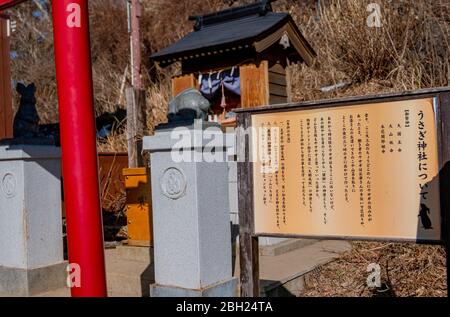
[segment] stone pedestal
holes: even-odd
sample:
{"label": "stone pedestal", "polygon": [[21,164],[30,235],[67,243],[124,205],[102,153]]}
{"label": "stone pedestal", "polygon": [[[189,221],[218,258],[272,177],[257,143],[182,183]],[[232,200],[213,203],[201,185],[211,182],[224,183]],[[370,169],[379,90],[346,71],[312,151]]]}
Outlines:
{"label": "stone pedestal", "polygon": [[10,145],[12,146],[0,146],[0,239],[1,243],[0,252],[0,293],[16,296],[29,296],[59,288],[64,287],[67,275],[66,264],[63,259],[63,248],[61,206],[60,160],[60,148],[49,146],[32,146]]}
{"label": "stone pedestal", "polygon": [[[232,276],[231,237],[228,192],[228,166],[225,159],[226,151],[223,145],[225,137],[219,127],[191,129],[181,129],[158,131],[155,136],[144,138],[144,149],[150,152],[152,185],[154,244],[155,283],[151,288],[151,296],[166,296],[170,297],[187,296],[210,296],[219,297],[236,296],[237,282]],[[210,162],[213,155],[216,161]]]}

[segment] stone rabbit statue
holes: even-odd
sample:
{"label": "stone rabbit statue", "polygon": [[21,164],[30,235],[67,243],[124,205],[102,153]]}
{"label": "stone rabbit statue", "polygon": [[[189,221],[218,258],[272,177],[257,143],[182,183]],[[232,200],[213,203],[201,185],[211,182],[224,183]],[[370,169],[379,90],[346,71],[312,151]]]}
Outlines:
{"label": "stone rabbit statue", "polygon": [[178,122],[188,121],[192,121],[196,119],[201,119],[206,120],[208,112],[210,108],[210,103],[198,90],[191,88],[185,90],[175,97],[169,104],[169,111],[168,115],[169,123]]}
{"label": "stone rabbit statue", "polygon": [[35,138],[39,136],[39,123],[40,119],[36,109],[36,100],[35,96],[36,88],[35,84],[33,83],[27,86],[21,83],[18,83],[16,89],[21,96],[19,108],[16,114],[14,119],[13,130],[14,138]]}

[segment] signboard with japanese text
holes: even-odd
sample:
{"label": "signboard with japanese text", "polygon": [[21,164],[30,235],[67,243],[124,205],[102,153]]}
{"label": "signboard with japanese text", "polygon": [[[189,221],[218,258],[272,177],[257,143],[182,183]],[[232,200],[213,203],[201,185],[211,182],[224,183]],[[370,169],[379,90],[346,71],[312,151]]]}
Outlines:
{"label": "signboard with japanese text", "polygon": [[343,238],[410,241],[441,241],[441,222],[437,114],[437,98],[430,97],[418,99],[313,109],[282,111],[267,113],[251,113],[252,136],[251,147],[257,157],[253,159],[253,181],[254,235]]}

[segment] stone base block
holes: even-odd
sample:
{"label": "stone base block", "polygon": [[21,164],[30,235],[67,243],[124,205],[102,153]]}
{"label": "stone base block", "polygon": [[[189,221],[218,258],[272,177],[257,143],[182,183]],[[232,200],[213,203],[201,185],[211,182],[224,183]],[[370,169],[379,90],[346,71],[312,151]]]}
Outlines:
{"label": "stone base block", "polygon": [[0,293],[11,296],[26,297],[35,295],[60,289],[66,286],[67,277],[67,273],[66,269],[68,264],[66,261],[61,263],[36,269],[27,269],[11,268],[0,266]]}
{"label": "stone base block", "polygon": [[233,278],[229,280],[203,289],[187,289],[169,286],[165,286],[154,284],[150,286],[150,291],[151,297],[237,297],[237,288],[238,282],[237,278]]}

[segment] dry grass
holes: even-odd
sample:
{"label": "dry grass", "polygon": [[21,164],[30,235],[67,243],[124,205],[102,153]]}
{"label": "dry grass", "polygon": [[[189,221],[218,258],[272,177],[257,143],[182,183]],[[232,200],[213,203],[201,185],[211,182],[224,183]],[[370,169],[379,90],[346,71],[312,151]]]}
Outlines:
{"label": "dry grass", "polygon": [[[336,261],[329,264],[312,273],[307,282],[307,291],[301,296],[310,297],[381,297],[386,296],[395,297],[447,297],[445,250],[441,247],[405,244],[354,242],[352,251],[348,252]],[[369,275],[367,269],[370,263],[378,263],[381,267],[381,281],[383,286],[379,289],[369,289],[366,282]]]}
{"label": "dry grass", "polygon": [[[370,28],[366,26],[368,0],[323,0],[320,12],[315,6],[314,0],[296,1],[280,0],[275,5],[276,10],[290,12],[319,55],[313,67],[302,65],[292,66],[294,100],[298,101],[383,92],[408,90],[448,85],[450,73],[450,46],[449,42],[450,0],[394,1],[380,0],[383,26],[379,28]],[[150,133],[155,125],[165,120],[167,104],[169,97],[169,78],[180,69],[176,66],[161,71],[145,57],[170,44],[191,30],[191,22],[186,21],[189,15],[209,12],[231,5],[237,5],[251,1],[214,0],[202,1],[143,0],[144,9],[142,18],[144,69],[143,76],[144,84],[147,89],[147,107],[150,119],[147,125]],[[124,1],[111,0],[90,1],[92,51],[96,113],[112,112],[118,107],[125,107],[124,88],[130,84],[129,59],[129,45]],[[13,62],[14,81],[36,82],[38,89],[38,106],[43,123],[56,122],[58,118],[51,25],[51,18],[29,18],[36,6],[31,1],[10,12],[19,25],[13,36],[13,48],[19,55]],[[340,82],[351,82],[350,88],[330,93],[320,92],[321,87]],[[119,149],[124,150],[123,136],[115,135],[119,140],[110,140],[111,150]]]}
{"label": "dry grass", "polygon": [[[274,6],[277,11],[289,11],[319,55],[312,68],[301,65],[292,65],[294,101],[298,101],[405,90],[448,85],[450,73],[449,32],[450,0],[426,0],[418,1],[394,0],[380,0],[383,27],[379,28],[370,28],[366,26],[368,0],[322,0],[320,12],[315,6],[315,0],[296,1],[280,0]],[[143,79],[147,88],[148,132],[152,131],[155,125],[165,120],[169,95],[169,78],[180,69],[176,66],[163,70],[159,69],[146,57],[180,38],[192,29],[191,22],[187,21],[187,16],[209,12],[232,5],[247,3],[252,1],[214,0],[200,1],[142,0],[144,9],[142,20],[144,66]],[[90,0],[91,34],[96,114],[112,112],[118,107],[125,107],[124,88],[130,84],[129,59],[129,45],[124,1],[116,0]],[[32,1],[12,11],[12,16],[18,23],[18,28],[13,37],[13,50],[17,51],[19,57],[13,61],[14,81],[36,82],[38,88],[38,108],[43,123],[58,122],[56,86],[55,82],[51,22],[51,18],[30,18],[32,11],[38,9]],[[124,135],[115,135],[105,144],[100,145],[101,150],[111,145],[110,150],[125,150]],[[349,81],[351,87],[331,93],[320,92],[321,87]]]}
{"label": "dry grass", "polygon": [[[366,10],[367,4],[374,1],[348,0],[328,0],[323,2],[321,14],[317,15],[312,11],[308,14],[294,5],[287,7],[298,22],[303,31],[318,53],[317,61],[311,69],[303,65],[293,67],[294,94],[296,100],[308,100],[348,95],[358,95],[384,92],[410,90],[431,87],[445,86],[449,84],[450,39],[449,35],[450,17],[450,0],[440,1],[427,0],[417,1],[377,1],[381,6],[382,28],[368,28],[366,22],[369,14]],[[323,86],[336,84],[340,82],[351,82],[351,88],[333,93],[323,93],[318,89]]]}
{"label": "dry grass", "polygon": [[[114,112],[118,107],[125,108],[125,99],[124,90],[131,82],[129,67],[129,38],[127,26],[125,1],[117,0],[89,0],[90,12],[91,43],[95,109],[98,115],[105,112]],[[170,89],[170,77],[178,71],[177,67],[162,71],[152,64],[148,56],[181,37],[191,30],[191,26],[187,19],[188,16],[200,12],[210,12],[219,7],[227,6],[227,1],[215,0],[200,1],[190,0],[177,1],[167,0],[143,0],[142,32],[143,36],[143,81],[147,91],[147,112],[149,120],[146,125],[150,134],[155,125],[165,121]],[[40,19],[31,17],[33,11],[38,9],[35,3],[30,1],[9,12],[18,25],[12,39],[12,50],[16,51],[18,56],[12,63],[14,81],[35,82],[38,88],[37,95],[37,104],[42,123],[53,123],[58,121],[57,101],[53,49],[52,22],[50,16]],[[126,151],[126,136],[115,134],[105,143],[99,144],[100,150],[115,151]],[[16,94],[14,104],[18,104]]]}

